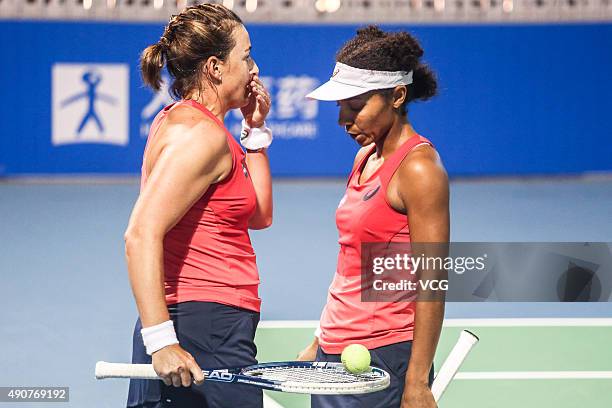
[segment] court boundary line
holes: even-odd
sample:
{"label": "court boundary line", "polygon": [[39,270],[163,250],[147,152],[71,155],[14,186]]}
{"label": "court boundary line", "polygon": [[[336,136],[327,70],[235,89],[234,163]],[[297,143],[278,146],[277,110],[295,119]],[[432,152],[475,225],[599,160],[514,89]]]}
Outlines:
{"label": "court boundary line", "polygon": [[612,371],[491,371],[489,372],[460,372],[455,375],[454,380],[545,380],[568,379],[583,379],[587,380],[604,379],[612,379]]}
{"label": "court boundary line", "polygon": [[[464,319],[459,318],[455,319],[445,319],[443,323],[443,327],[454,328],[459,327],[463,328],[476,327],[612,327],[612,318],[478,318]],[[266,329],[283,328],[308,328],[312,329],[316,328],[319,322],[315,320],[264,320],[259,323],[258,328]]]}

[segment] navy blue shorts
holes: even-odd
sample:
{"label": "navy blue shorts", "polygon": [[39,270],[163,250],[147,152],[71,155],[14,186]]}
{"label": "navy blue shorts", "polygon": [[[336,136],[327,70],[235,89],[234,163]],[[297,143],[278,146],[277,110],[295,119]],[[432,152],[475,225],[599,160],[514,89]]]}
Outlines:
{"label": "navy blue shorts", "polygon": [[[385,390],[367,394],[334,396],[320,395],[312,395],[311,400],[311,408],[399,408],[401,404],[401,399],[404,391],[405,379],[409,359],[411,354],[412,342],[408,341],[389,345],[370,350],[372,360],[371,365],[386,370],[390,375],[390,386]],[[341,362],[340,354],[328,354],[322,351],[320,346],[317,351],[316,361]],[[431,368],[429,379],[430,385],[433,380],[433,367]]]}
{"label": "navy blue shorts", "polygon": [[[167,307],[174,323],[180,345],[191,354],[201,367],[212,368],[235,367],[257,364],[254,337],[259,318],[259,313],[212,302],[184,302]],[[252,408],[263,408],[263,397],[261,389],[247,385],[227,384],[205,381],[203,385],[177,388],[165,385],[161,380],[130,380],[127,407],[156,408],[184,407],[189,408],[233,408],[237,407]],[[146,354],[140,331],[142,327],[139,318],[134,329],[132,363],[151,363],[151,357]]]}

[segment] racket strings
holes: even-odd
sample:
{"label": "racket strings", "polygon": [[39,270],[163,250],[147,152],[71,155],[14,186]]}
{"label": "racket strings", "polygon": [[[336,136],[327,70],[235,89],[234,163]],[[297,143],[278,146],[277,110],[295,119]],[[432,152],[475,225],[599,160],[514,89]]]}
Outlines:
{"label": "racket strings", "polygon": [[372,372],[359,374],[348,373],[345,369],[341,368],[300,367],[271,367],[267,368],[251,370],[242,372],[243,374],[269,380],[285,382],[312,383],[326,383],[330,384],[345,383],[353,383],[376,382],[381,381],[381,375]]}

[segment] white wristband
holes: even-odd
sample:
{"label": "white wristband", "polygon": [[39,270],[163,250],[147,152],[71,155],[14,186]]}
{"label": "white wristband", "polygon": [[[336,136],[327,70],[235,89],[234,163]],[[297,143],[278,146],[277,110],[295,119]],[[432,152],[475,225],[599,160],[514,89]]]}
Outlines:
{"label": "white wristband", "polygon": [[242,123],[242,128],[240,136],[240,142],[246,149],[251,150],[256,150],[266,148],[272,143],[273,138],[271,130],[264,125],[258,128],[251,128],[247,125],[245,120],[243,118]]}
{"label": "white wristband", "polygon": [[314,335],[315,337],[320,338],[322,331],[320,327],[320,323],[315,330]]}
{"label": "white wristband", "polygon": [[141,329],[141,333],[147,354],[151,355],[155,352],[169,345],[178,344],[178,342],[172,320],[167,321],[157,325]]}

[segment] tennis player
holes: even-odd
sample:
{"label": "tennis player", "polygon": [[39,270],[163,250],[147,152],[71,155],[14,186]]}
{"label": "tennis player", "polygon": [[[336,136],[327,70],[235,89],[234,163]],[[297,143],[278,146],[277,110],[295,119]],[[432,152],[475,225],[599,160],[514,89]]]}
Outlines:
{"label": "tennis player", "polygon": [[441,329],[444,311],[444,301],[399,302],[395,301],[363,302],[361,298],[361,244],[367,242],[425,242],[446,243],[449,238],[449,192],[447,175],[438,155],[431,142],[417,133],[408,119],[407,108],[412,101],[427,99],[435,95],[437,86],[434,74],[421,60],[424,52],[415,38],[404,32],[386,33],[373,25],[357,31],[357,35],[343,46],[336,55],[337,62],[330,80],[312,92],[308,97],[325,101],[337,101],[339,108],[339,123],[362,148],[357,153],[344,196],[336,212],[340,249],[337,268],[320,321],[320,330],[314,340],[298,357],[303,360],[340,361],[340,354],[347,345],[357,343],[365,345],[371,352],[372,364],[391,372],[391,385],[387,390],[371,394],[340,396],[312,396],[312,407],[321,408],[393,407],[412,408],[431,408],[437,406],[428,385],[432,382],[434,355]]}
{"label": "tennis player", "polygon": [[[255,364],[256,349],[253,339],[259,319],[260,301],[258,294],[259,276],[248,230],[267,228],[272,220],[271,180],[266,149],[272,140],[271,133],[263,124],[270,107],[270,98],[259,78],[259,70],[250,53],[251,47],[249,36],[239,17],[225,7],[215,4],[204,4],[187,8],[172,18],[159,42],[145,49],[140,60],[144,82],[157,91],[160,87],[161,72],[165,65],[172,78],[171,91],[178,101],[162,110],[152,124],[143,160],[140,195],[134,207],[125,236],[129,277],[139,313],[133,339],[133,363],[151,363],[164,381],[131,380],[127,407],[262,407],[261,389],[242,385],[229,387],[213,382],[191,387],[204,381],[200,365],[212,368]],[[244,118],[241,139],[247,150],[246,154],[222,123],[227,111],[241,107]]]}

